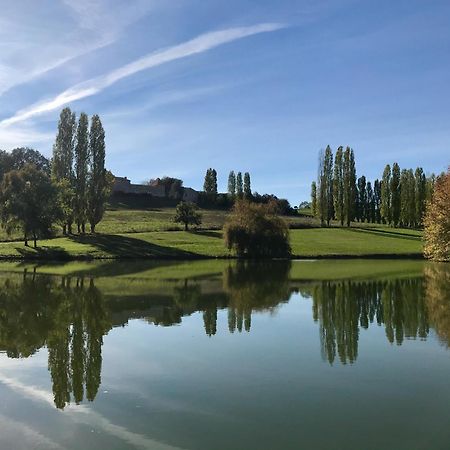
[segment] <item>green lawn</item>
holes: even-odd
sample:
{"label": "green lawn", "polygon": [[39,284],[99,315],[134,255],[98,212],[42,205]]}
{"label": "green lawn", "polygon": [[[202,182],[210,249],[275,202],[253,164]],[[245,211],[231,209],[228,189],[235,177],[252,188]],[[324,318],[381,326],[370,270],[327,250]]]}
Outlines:
{"label": "green lawn", "polygon": [[[38,250],[25,246],[20,242],[10,242],[0,243],[0,257],[34,257],[51,259],[74,258],[119,258],[123,257],[142,258],[173,258],[228,257],[233,256],[224,246],[221,231],[211,230],[194,232],[174,231],[159,231],[136,233],[104,234],[55,238],[55,239],[39,241]],[[291,243],[294,257],[312,257],[394,255],[421,255],[422,245],[420,232],[409,230],[393,229],[379,226],[367,227],[358,228],[311,228],[291,230]]]}

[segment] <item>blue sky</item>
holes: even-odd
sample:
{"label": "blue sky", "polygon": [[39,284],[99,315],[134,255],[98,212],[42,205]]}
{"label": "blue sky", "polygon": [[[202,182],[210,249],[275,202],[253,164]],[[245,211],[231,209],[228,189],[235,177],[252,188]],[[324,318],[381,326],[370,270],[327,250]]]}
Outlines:
{"label": "blue sky", "polygon": [[107,134],[107,165],[117,176],[127,176],[134,182],[165,175],[181,177],[187,186],[201,188],[206,169],[213,166],[219,173],[219,187],[224,191],[230,169],[251,172],[253,191],[268,192],[287,198],[294,204],[309,198],[309,185],[316,175],[318,151],[326,146],[350,145],[355,149],[358,173],[372,178],[379,177],[386,162],[398,161],[401,167],[422,166],[428,172],[440,172],[450,164],[450,1],[380,0],[375,1],[201,0],[17,0],[3,3],[0,18],[0,148],[8,150],[18,146],[31,146],[50,156],[60,110],[67,105],[79,113],[100,114]]}

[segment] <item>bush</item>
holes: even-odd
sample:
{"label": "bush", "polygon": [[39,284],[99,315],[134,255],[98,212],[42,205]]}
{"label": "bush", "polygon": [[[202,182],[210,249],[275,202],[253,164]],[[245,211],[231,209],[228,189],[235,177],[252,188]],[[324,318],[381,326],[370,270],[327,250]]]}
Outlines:
{"label": "bush", "polygon": [[236,202],[231,214],[224,228],[224,235],[225,243],[228,249],[234,249],[239,257],[257,258],[258,257],[288,257],[291,253],[291,248],[289,242],[289,233],[287,225],[283,219],[281,219],[270,205],[258,204],[251,203],[245,200],[241,200]]}

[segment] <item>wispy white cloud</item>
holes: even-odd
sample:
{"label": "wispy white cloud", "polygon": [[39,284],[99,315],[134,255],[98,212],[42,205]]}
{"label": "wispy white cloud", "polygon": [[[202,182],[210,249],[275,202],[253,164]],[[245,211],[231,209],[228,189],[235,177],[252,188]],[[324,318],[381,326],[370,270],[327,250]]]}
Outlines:
{"label": "wispy white cloud", "polygon": [[116,69],[106,74],[75,85],[53,98],[18,111],[15,115],[0,122],[0,126],[6,126],[20,122],[40,114],[52,111],[70,103],[96,94],[117,82],[138,72],[159,66],[166,63],[204,52],[224,44],[253,35],[275,31],[283,28],[284,24],[274,23],[264,23],[251,26],[234,28],[206,33],[186,42],[161,50],[154,52]]}
{"label": "wispy white cloud", "polygon": [[[64,0],[65,7],[56,20],[48,24],[46,14],[56,14],[53,1],[42,0],[39,5],[39,10],[30,15],[20,4],[11,11],[2,8],[2,16],[0,20],[0,53],[2,57],[0,63],[0,96],[14,87],[31,81],[50,71],[62,66],[72,60],[114,43],[125,29],[152,9],[157,0],[148,1],[144,0]],[[62,25],[68,31],[61,35]]]}

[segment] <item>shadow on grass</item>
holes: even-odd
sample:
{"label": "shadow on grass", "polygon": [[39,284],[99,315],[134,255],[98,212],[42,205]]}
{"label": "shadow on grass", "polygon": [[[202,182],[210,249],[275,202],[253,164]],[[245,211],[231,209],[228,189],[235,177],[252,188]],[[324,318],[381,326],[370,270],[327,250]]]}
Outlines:
{"label": "shadow on grass", "polygon": [[376,235],[381,235],[386,237],[402,239],[409,240],[417,241],[421,241],[421,236],[417,236],[404,232],[398,232],[381,229],[365,227],[351,227],[347,229],[357,232],[361,232],[368,233]]}
{"label": "shadow on grass", "polygon": [[220,231],[204,230],[190,230],[187,232],[194,234],[209,237],[217,238],[222,239],[222,234]]}
{"label": "shadow on grass", "polygon": [[66,260],[70,259],[70,255],[64,248],[60,247],[39,246],[35,248],[31,247],[21,246],[23,247],[15,247],[15,250],[19,253],[21,257],[28,259],[34,259],[57,260]]}
{"label": "shadow on grass", "polygon": [[121,235],[101,234],[96,235],[70,236],[72,241],[82,244],[87,244],[95,247],[109,256],[117,258],[157,258],[186,259],[199,258],[202,256],[195,253],[189,252],[179,249],[163,246],[148,242],[143,240]]}

